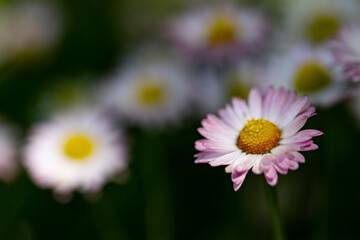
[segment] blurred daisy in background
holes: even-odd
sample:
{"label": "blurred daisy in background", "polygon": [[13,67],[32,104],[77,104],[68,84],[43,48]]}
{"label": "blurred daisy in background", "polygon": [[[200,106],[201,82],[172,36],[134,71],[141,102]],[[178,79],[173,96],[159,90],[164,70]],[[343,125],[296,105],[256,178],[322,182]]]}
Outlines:
{"label": "blurred daisy in background", "polygon": [[100,94],[100,99],[105,107],[116,113],[118,117],[132,124],[150,128],[155,127],[160,127],[165,123],[173,124],[183,120],[186,115],[191,109],[190,103],[192,99],[194,88],[191,88],[187,72],[180,62],[171,57],[156,53],[156,51],[148,50],[148,51],[138,55],[125,66],[110,77],[109,81]]}
{"label": "blurred daisy in background", "polygon": [[256,10],[250,10],[231,5],[207,7],[202,9],[193,10],[180,16],[172,21],[170,28],[171,38],[178,50],[186,56],[199,59],[206,62],[221,63],[226,60],[229,60],[256,52],[260,51],[261,47],[267,38],[268,28],[262,13]]}
{"label": "blurred daisy in background", "polygon": [[353,21],[360,21],[359,15],[360,7],[358,2],[353,0],[316,0],[312,1],[306,0],[298,0],[296,1],[287,1],[283,8],[285,16],[284,23],[285,21],[285,27],[282,32],[283,36],[291,41],[305,41],[314,44],[322,44],[333,38],[341,27]]}
{"label": "blurred daisy in background", "polygon": [[355,82],[360,81],[360,29],[354,26],[347,26],[340,30],[338,37],[333,43],[333,51],[336,58],[343,68],[343,73]]}
{"label": "blurred daisy in background", "polygon": [[14,3],[0,3],[0,63],[11,60],[18,57],[22,58],[31,57],[35,57],[52,48],[59,42],[63,27],[61,10],[59,8],[53,1],[21,1]]}
{"label": "blurred daisy in background", "polygon": [[78,190],[83,193],[87,193],[98,192],[107,181],[125,169],[127,165],[126,147],[125,147],[121,131],[113,126],[110,121],[99,112],[93,110],[81,109],[77,109],[77,111],[59,114],[52,117],[48,122],[40,123],[33,128],[28,139],[24,152],[24,164],[34,182],[40,187],[53,189],[55,196],[64,196],[71,195],[71,191]]}
{"label": "blurred daisy in background", "polygon": [[229,101],[233,97],[238,97],[244,99],[248,98],[248,94],[253,87],[256,87],[257,74],[259,74],[258,64],[253,62],[246,62],[240,61],[242,62],[237,63],[233,68],[229,69],[228,73],[226,74],[225,81],[228,99]]}
{"label": "blurred daisy in background", "polygon": [[17,175],[19,169],[19,165],[17,159],[16,160],[17,154],[17,143],[14,129],[2,121],[0,123],[0,153],[1,151],[0,158],[0,179],[6,182],[11,182]]}
{"label": "blurred daisy in background", "polygon": [[308,118],[315,114],[315,108],[310,106],[307,102],[306,96],[296,100],[296,92],[285,91],[283,87],[275,91],[271,86],[263,96],[257,88],[252,89],[249,95],[248,103],[238,98],[233,98],[232,103],[219,110],[220,119],[214,115],[210,114],[202,122],[202,127],[198,129],[199,133],[206,138],[195,142],[195,147],[200,153],[196,154],[196,163],[208,163],[212,166],[226,165],[226,172],[231,174],[235,192],[241,187],[246,175],[251,168],[254,174],[264,174],[268,184],[274,186],[278,180],[278,173],[283,174],[287,174],[288,170],[295,170],[299,167],[299,163],[305,162],[305,158],[298,151],[308,151],[317,149],[319,147],[313,143],[312,138],[323,134],[317,130],[307,130],[299,131],[305,124]]}
{"label": "blurred daisy in background", "polygon": [[335,66],[333,57],[330,51],[325,50],[327,49],[316,48],[299,44],[281,54],[276,55],[269,61],[268,65],[264,68],[262,73],[258,75],[257,84],[263,89],[265,89],[271,85],[278,87],[284,86],[286,88],[292,90],[296,90],[298,93],[309,96],[309,101],[313,104],[323,107],[329,107],[344,98],[346,94],[346,83],[343,79],[340,69]]}

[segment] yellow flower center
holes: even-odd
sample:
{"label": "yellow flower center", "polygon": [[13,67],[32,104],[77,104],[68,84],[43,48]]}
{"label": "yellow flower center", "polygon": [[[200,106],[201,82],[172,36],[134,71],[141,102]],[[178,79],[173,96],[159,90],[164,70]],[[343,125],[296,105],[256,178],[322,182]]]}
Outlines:
{"label": "yellow flower center", "polygon": [[215,21],[210,28],[209,33],[209,40],[210,44],[217,45],[225,44],[234,41],[236,34],[235,26],[229,21],[221,18]]}
{"label": "yellow flower center", "polygon": [[311,22],[307,32],[308,38],[314,43],[321,43],[331,38],[335,35],[338,30],[340,26],[339,20],[335,17],[330,15],[321,15],[317,17]]}
{"label": "yellow flower center", "polygon": [[94,148],[92,140],[88,137],[83,135],[74,135],[66,140],[63,149],[65,154],[70,158],[77,161],[82,161],[86,159],[93,151]]}
{"label": "yellow flower center", "polygon": [[256,120],[253,118],[247,122],[247,123],[240,132],[237,142],[237,144],[240,149],[248,154],[264,154],[269,153],[271,149],[272,149],[278,145],[280,140],[281,132],[276,125],[262,118]]}
{"label": "yellow flower center", "polygon": [[295,77],[295,87],[297,91],[305,94],[310,93],[312,93],[322,89],[328,85],[331,81],[331,77],[327,71],[322,66],[315,62],[310,62],[303,64],[298,70]]}
{"label": "yellow flower center", "polygon": [[155,104],[160,102],[164,97],[164,91],[163,87],[159,86],[155,84],[149,84],[151,83],[143,85],[140,91],[139,97],[141,101],[142,102],[146,104]]}

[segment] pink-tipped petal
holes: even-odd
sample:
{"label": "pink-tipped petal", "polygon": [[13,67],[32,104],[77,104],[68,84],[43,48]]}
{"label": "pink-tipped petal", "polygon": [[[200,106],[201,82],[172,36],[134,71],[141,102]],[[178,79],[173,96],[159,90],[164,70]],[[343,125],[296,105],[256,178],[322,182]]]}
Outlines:
{"label": "pink-tipped petal", "polygon": [[242,185],[245,178],[248,172],[249,171],[244,171],[246,172],[233,172],[231,175],[232,180],[234,184],[234,191],[238,191],[241,186]]}
{"label": "pink-tipped petal", "polygon": [[238,151],[233,151],[235,152],[231,152],[222,156],[218,157],[215,159],[209,162],[210,165],[214,167],[222,165],[228,165],[232,163],[234,161],[240,156],[240,152]]}
{"label": "pink-tipped petal", "polygon": [[284,117],[284,118],[281,119],[281,121],[279,121],[279,125],[282,126],[286,126],[299,114],[306,103],[308,98],[307,97],[306,95],[295,102]]}
{"label": "pink-tipped petal", "polygon": [[270,86],[267,91],[266,96],[265,94],[263,105],[263,118],[265,119],[269,119],[270,117],[271,110],[271,106],[273,102],[273,98],[275,93],[273,86]]}
{"label": "pink-tipped petal", "polygon": [[262,113],[262,97],[260,91],[256,88],[255,88],[251,90],[249,94],[249,108],[251,117],[258,119],[261,117]]}
{"label": "pink-tipped petal", "polygon": [[305,124],[308,118],[309,117],[303,116],[298,116],[298,117],[294,119],[291,123],[292,124],[287,125],[284,130],[281,137],[286,138],[293,135],[302,128]]}
{"label": "pink-tipped petal", "polygon": [[269,170],[264,173],[265,174],[265,178],[267,182],[270,186],[275,186],[277,184],[278,178],[277,172],[272,166]]}

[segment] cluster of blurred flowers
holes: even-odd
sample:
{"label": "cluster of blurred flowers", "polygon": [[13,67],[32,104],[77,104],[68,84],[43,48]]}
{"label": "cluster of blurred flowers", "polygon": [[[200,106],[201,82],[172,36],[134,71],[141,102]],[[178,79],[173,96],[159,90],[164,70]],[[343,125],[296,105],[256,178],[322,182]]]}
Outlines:
{"label": "cluster of blurred flowers", "polygon": [[[209,112],[213,112],[234,96],[246,98],[250,89],[254,87],[264,90],[270,86],[281,87],[309,96],[310,103],[324,110],[340,102],[347,103],[360,120],[360,84],[360,51],[360,4],[354,0],[285,1],[279,8],[282,12],[280,21],[274,21],[266,11],[258,6],[245,6],[229,3],[210,6],[195,6],[177,16],[169,16],[167,23],[163,27],[166,44],[150,43],[146,46],[140,46],[111,73],[92,85],[75,82],[63,87],[57,86],[57,96],[48,94],[41,105],[44,122],[34,124],[27,138],[20,161],[28,172],[34,183],[43,188],[51,188],[56,195],[70,195],[75,190],[82,192],[97,192],[110,179],[126,171],[129,160],[127,142],[124,135],[124,128],[134,125],[147,131],[159,131],[169,127],[180,126],[185,119],[197,119]],[[22,1],[14,3],[0,3],[0,65],[25,55],[29,58],[36,57],[54,47],[61,37],[63,30],[63,18],[60,7],[48,1]],[[15,160],[17,147],[15,130],[2,123],[0,130],[0,178],[9,181],[15,176],[18,168]]]}

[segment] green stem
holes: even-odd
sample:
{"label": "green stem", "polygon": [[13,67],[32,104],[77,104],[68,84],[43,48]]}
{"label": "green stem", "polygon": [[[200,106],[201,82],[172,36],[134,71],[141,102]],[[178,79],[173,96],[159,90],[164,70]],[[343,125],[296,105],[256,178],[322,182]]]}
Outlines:
{"label": "green stem", "polygon": [[273,238],[275,240],[285,240],[284,227],[280,207],[277,190],[278,189],[274,186],[269,186],[265,181],[265,188],[267,199],[270,215],[271,223]]}
{"label": "green stem", "polygon": [[138,143],[141,147],[142,145],[140,156],[139,157],[142,162],[142,166],[146,199],[146,211],[147,233],[147,240],[156,240],[160,239],[169,240],[173,239],[173,226],[171,198],[169,178],[166,165],[165,167],[164,165],[168,159],[166,157],[166,152],[164,148],[166,140],[164,140],[164,136],[158,133],[144,132],[139,136]]}

